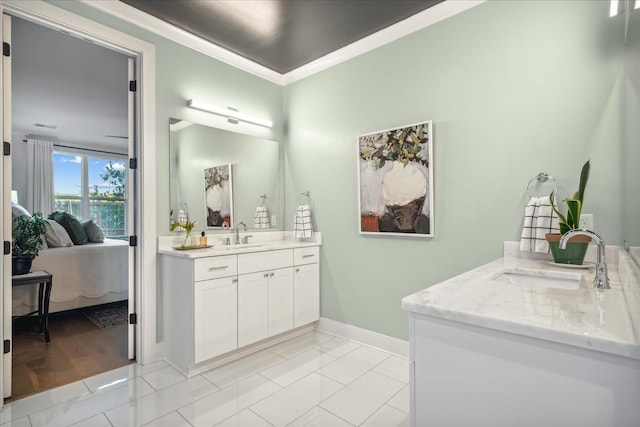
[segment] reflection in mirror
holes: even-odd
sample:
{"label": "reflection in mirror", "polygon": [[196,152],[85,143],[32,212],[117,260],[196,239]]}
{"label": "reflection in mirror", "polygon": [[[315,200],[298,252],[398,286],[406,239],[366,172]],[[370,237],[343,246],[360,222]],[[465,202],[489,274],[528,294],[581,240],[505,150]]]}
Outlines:
{"label": "reflection in mirror", "polygon": [[640,181],[640,169],[638,165],[640,158],[640,113],[640,54],[640,10],[635,10],[631,14],[628,24],[624,52],[624,113],[623,145],[621,174],[623,178],[622,203],[623,238],[631,256],[640,266],[640,192],[637,185]]}
{"label": "reflection in mirror", "polygon": [[172,209],[176,212],[186,205],[189,220],[198,222],[198,229],[232,227],[241,222],[245,223],[251,228],[268,228],[272,230],[280,225],[280,203],[282,192],[282,182],[280,168],[280,148],[278,142],[219,129],[178,119],[170,119],[170,201]]}
{"label": "reflection in mirror", "polygon": [[234,227],[232,209],[233,204],[232,193],[232,179],[231,164],[204,169],[205,189],[206,221],[207,227]]}

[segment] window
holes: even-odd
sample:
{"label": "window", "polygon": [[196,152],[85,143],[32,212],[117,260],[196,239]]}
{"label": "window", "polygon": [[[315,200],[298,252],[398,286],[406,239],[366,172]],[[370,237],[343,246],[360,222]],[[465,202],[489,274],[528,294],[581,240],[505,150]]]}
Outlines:
{"label": "window", "polygon": [[56,210],[64,211],[72,214],[83,220],[91,219],[103,229],[106,237],[122,237],[126,235],[126,156],[103,154],[100,157],[79,152],[61,152],[55,151],[53,156],[54,164],[54,186]]}

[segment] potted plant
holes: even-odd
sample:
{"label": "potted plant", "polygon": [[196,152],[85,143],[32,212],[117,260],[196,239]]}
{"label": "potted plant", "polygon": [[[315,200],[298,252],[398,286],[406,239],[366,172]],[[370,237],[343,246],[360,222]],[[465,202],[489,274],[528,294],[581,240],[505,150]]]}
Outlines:
{"label": "potted plant", "polygon": [[559,225],[560,233],[549,233],[544,236],[549,243],[555,263],[580,265],[582,264],[591,238],[587,236],[574,236],[568,243],[565,249],[559,249],[559,243],[561,236],[570,230],[580,228],[580,216],[584,200],[584,194],[589,175],[590,167],[589,159],[583,166],[581,170],[578,190],[569,198],[564,200],[567,207],[567,212],[565,216],[559,211],[556,205],[555,194],[552,192],[549,197],[550,204],[553,210],[559,218]]}
{"label": "potted plant", "polygon": [[13,219],[14,229],[13,233],[12,256],[12,275],[18,275],[30,273],[33,259],[37,256],[42,245],[42,237],[46,232],[46,222],[39,211],[32,216],[22,215]]}

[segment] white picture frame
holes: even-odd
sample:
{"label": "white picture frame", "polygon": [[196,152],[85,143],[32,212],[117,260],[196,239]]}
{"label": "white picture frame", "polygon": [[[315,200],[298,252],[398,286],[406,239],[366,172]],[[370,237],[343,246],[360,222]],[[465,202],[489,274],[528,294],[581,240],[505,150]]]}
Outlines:
{"label": "white picture frame", "polygon": [[359,233],[365,235],[416,237],[434,237],[433,125],[431,120],[419,123],[369,133],[356,138],[358,170]]}

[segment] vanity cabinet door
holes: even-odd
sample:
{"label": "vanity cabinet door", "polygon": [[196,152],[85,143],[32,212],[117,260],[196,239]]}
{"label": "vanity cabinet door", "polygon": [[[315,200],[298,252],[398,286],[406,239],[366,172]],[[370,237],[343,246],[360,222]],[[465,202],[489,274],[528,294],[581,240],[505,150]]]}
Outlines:
{"label": "vanity cabinet door", "polygon": [[294,320],[293,297],[293,268],[289,267],[268,272],[268,333],[270,337],[286,331],[293,329]]}
{"label": "vanity cabinet door", "polygon": [[227,278],[217,279],[195,282],[194,299],[194,363],[200,362],[238,348],[237,331],[237,280],[234,276]]}
{"label": "vanity cabinet door", "polygon": [[319,273],[319,264],[315,263],[295,267],[294,278],[294,328],[319,320],[320,314]]}
{"label": "vanity cabinet door", "polygon": [[238,275],[238,343],[240,347],[253,343],[268,337],[268,272],[259,272],[255,273]]}

